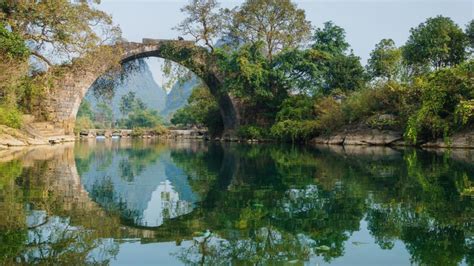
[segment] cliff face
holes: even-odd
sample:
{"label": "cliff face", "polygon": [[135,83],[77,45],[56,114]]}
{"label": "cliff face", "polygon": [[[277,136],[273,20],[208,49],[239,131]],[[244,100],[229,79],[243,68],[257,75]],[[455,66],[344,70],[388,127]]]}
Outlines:
{"label": "cliff face", "polygon": [[193,88],[198,85],[199,81],[195,77],[183,83],[178,82],[174,84],[172,88],[168,94],[166,98],[166,102],[165,107],[161,112],[161,114],[166,121],[170,120],[174,112],[181,108],[187,104],[187,100],[191,94]]}

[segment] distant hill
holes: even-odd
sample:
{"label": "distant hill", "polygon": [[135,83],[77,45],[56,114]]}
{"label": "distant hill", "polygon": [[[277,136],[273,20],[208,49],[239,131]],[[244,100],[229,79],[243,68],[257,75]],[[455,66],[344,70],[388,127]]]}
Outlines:
{"label": "distant hill", "polygon": [[[180,82],[175,83],[168,94],[166,93],[165,89],[158,85],[154,79],[148,64],[143,60],[138,64],[138,68],[127,75],[127,78],[119,85],[115,87],[114,97],[112,99],[112,108],[115,119],[121,119],[122,115],[119,110],[119,105],[121,97],[131,91],[135,92],[137,97],[141,99],[148,107],[158,111],[166,122],[170,120],[174,112],[186,105],[189,97],[194,87],[198,85],[199,81],[196,77],[194,77],[184,83]],[[85,99],[89,101],[94,111],[97,111],[96,105],[100,102],[104,99],[98,99],[94,96],[92,88],[86,95]]]}
{"label": "distant hill", "polygon": [[195,77],[183,83],[178,82],[174,84],[172,88],[168,94],[166,100],[165,108],[160,112],[166,122],[170,120],[174,112],[181,108],[187,104],[187,100],[191,94],[194,87],[198,85],[199,81]]}
{"label": "distant hill", "polygon": [[[131,72],[123,82],[115,88],[115,92],[112,101],[112,108],[115,120],[123,117],[119,110],[119,105],[121,97],[131,91],[135,92],[137,97],[141,99],[148,107],[161,112],[165,107],[167,99],[167,94],[165,90],[155,82],[155,81],[148,65],[145,61],[139,64],[139,69]],[[95,111],[97,104],[103,99],[98,99],[93,95],[92,90],[89,90],[85,97],[91,104]]]}

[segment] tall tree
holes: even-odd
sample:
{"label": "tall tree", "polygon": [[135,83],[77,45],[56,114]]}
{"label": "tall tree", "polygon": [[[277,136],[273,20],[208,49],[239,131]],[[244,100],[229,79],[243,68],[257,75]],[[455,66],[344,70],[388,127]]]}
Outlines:
{"label": "tall tree", "polygon": [[371,52],[367,67],[368,71],[372,78],[380,77],[381,78],[385,78],[389,80],[396,78],[400,71],[401,65],[401,61],[402,57],[400,49],[396,47],[394,41],[391,39],[382,39],[377,45],[376,43],[375,49]]}
{"label": "tall tree", "polygon": [[474,53],[474,20],[471,20],[468,24],[466,28],[466,34],[469,42],[470,50],[471,53]]}
{"label": "tall tree", "polygon": [[345,39],[345,30],[342,28],[336,25],[331,21],[329,21],[324,23],[324,28],[317,28],[313,37],[314,43],[311,48],[321,51],[334,55],[344,54],[348,50],[349,46],[348,42]]}
{"label": "tall tree", "polygon": [[186,14],[187,16],[175,29],[179,30],[182,34],[194,37],[196,42],[203,41],[205,45],[211,49],[211,51],[214,50],[214,39],[218,37],[222,29],[222,16],[216,11],[219,5],[216,0],[190,0],[189,4],[181,8],[181,12]]}
{"label": "tall tree", "polygon": [[95,121],[99,123],[98,127],[105,128],[112,128],[113,124],[113,112],[110,106],[111,105],[104,102],[100,102],[97,106],[96,105],[97,111],[94,115]]}
{"label": "tall tree", "polygon": [[313,50],[321,52],[324,54],[326,58],[320,59],[320,66],[319,68],[322,73],[321,88],[323,92],[328,93],[335,89],[339,89],[345,91],[352,91],[360,88],[366,83],[366,73],[360,62],[360,58],[354,55],[352,52],[348,53],[348,51],[350,46],[345,38],[345,30],[332,22],[330,21],[324,23],[324,28],[317,28],[313,37],[314,42],[312,46]]}
{"label": "tall tree", "polygon": [[323,88],[325,92],[329,92],[335,89],[340,89],[344,91],[351,91],[359,89],[363,87],[367,80],[366,74],[364,69],[360,62],[360,58],[352,54],[348,55],[338,55],[329,60],[327,69],[325,75],[325,84]]}
{"label": "tall tree", "polygon": [[294,48],[298,46],[309,38],[311,27],[310,21],[306,20],[305,11],[297,8],[296,4],[288,0],[247,0],[238,8],[233,11],[232,20],[230,27],[230,35],[235,38],[240,43],[252,42],[251,43],[264,42],[267,56],[271,61],[274,54],[286,48]]}
{"label": "tall tree", "polygon": [[44,1],[16,0],[4,0],[0,2],[0,21],[10,28],[12,32],[18,35],[27,42],[31,50],[31,54],[43,62],[50,66],[54,64],[51,56],[54,56],[60,60],[65,60],[82,55],[95,49],[100,45],[110,41],[114,41],[120,36],[120,32],[117,28],[113,26],[111,17],[102,11],[95,9],[94,4],[99,3],[99,0],[86,0],[74,1],[66,0]]}
{"label": "tall tree", "polygon": [[125,116],[134,111],[143,110],[147,108],[144,102],[139,98],[137,98],[135,92],[131,91],[121,97],[119,105],[119,109],[121,113]]}
{"label": "tall tree", "polygon": [[403,57],[409,65],[418,66],[428,65],[433,68],[437,69],[443,67],[457,65],[466,59],[467,54],[466,50],[467,46],[467,40],[466,36],[460,27],[453,22],[449,17],[438,16],[437,17],[428,19],[417,27],[410,30],[411,34],[403,50]]}

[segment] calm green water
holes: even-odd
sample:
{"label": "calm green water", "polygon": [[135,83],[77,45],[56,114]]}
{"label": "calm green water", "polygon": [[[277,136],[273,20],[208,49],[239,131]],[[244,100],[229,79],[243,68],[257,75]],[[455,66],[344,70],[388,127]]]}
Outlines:
{"label": "calm green water", "polygon": [[269,145],[222,144],[199,142],[174,142],[132,141],[98,142],[94,141],[74,144],[0,153],[0,264],[31,263],[70,265],[76,264],[167,265],[404,265],[474,265],[474,172],[473,151],[450,153],[359,147],[326,147],[316,148]]}

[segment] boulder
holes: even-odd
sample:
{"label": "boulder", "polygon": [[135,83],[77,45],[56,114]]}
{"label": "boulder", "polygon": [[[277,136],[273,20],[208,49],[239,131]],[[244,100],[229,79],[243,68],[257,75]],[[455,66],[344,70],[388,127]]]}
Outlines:
{"label": "boulder", "polygon": [[315,137],[317,138],[313,138],[311,141],[312,144],[328,144],[329,138],[327,137]]}
{"label": "boulder", "polygon": [[340,145],[344,143],[346,136],[342,134],[336,134],[328,139],[327,144],[336,145]]}
{"label": "boulder", "polygon": [[24,146],[28,145],[27,143],[23,141],[8,134],[0,134],[0,145],[7,146]]}
{"label": "boulder", "polygon": [[468,131],[464,132],[461,132],[457,133],[452,136],[446,141],[442,139],[438,139],[434,141],[428,142],[422,145],[421,146],[425,148],[474,148],[474,131]]}
{"label": "boulder", "polygon": [[394,142],[402,139],[402,134],[399,132],[388,130],[383,130],[373,129],[371,130],[357,131],[349,133],[346,136],[343,144],[346,145],[389,145]]}

